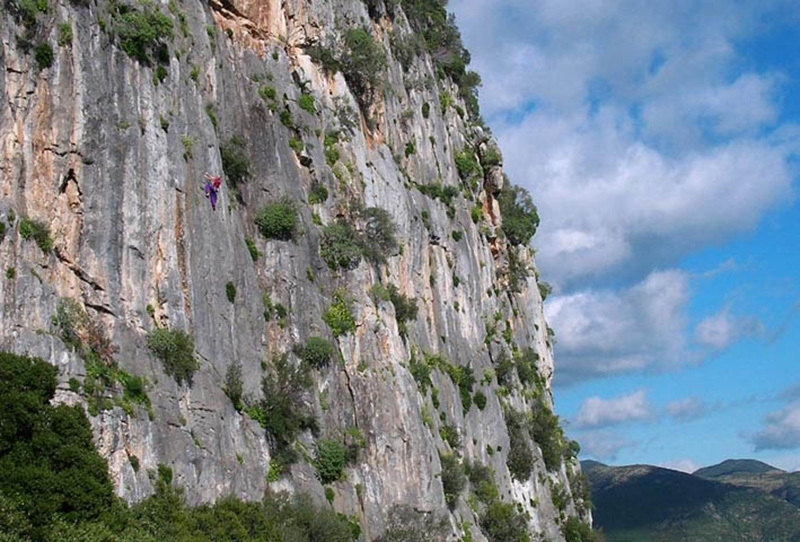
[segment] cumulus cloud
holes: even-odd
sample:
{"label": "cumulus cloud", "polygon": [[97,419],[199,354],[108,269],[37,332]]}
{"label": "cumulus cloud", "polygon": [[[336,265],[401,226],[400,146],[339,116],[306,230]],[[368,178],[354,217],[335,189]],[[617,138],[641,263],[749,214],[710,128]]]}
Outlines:
{"label": "cumulus cloud", "polygon": [[559,364],[555,383],[563,385],[586,379],[637,371],[657,367],[676,367],[693,359],[687,347],[685,336],[686,322],[686,305],[689,297],[688,274],[680,271],[655,271],[641,282],[621,292],[606,290],[592,290],[551,297],[546,308],[548,321],[556,331],[556,350]]}
{"label": "cumulus cloud", "polygon": [[755,434],[752,439],[756,451],[771,449],[789,449],[800,448],[800,400],[795,400],[779,411],[768,414],[765,418],[762,430]]}
{"label": "cumulus cloud", "polygon": [[565,2],[550,0],[457,0],[451,3],[473,57],[473,67],[483,75],[482,106],[504,149],[506,168],[514,181],[531,189],[543,222],[535,241],[543,273],[564,292],[588,280],[608,279],[624,269],[643,274],[655,267],[671,266],[684,254],[753,228],[767,211],[793,197],[789,158],[798,148],[798,132],[778,125],[783,74],[745,71],[735,44],[755,30],[755,22],[767,11],[783,10],[791,17],[790,4],[779,2],[732,2],[723,0],[655,3],[636,0]]}
{"label": "cumulus cloud", "polygon": [[703,399],[691,397],[679,400],[668,403],[667,408],[667,412],[672,416],[680,420],[687,421],[697,419],[705,415],[710,411],[709,407]]}
{"label": "cumulus cloud", "polygon": [[649,401],[645,390],[639,390],[629,394],[608,400],[597,397],[590,397],[583,402],[575,420],[577,428],[594,428],[634,421],[649,420],[653,415],[653,409]]}
{"label": "cumulus cloud", "polygon": [[700,322],[695,329],[695,339],[698,344],[716,350],[723,350],[741,338],[747,336],[754,336],[763,332],[763,325],[757,320],[753,318],[737,318],[731,315],[730,306],[726,306],[722,310]]}
{"label": "cumulus cloud", "polygon": [[578,436],[581,446],[581,454],[582,456],[596,459],[600,461],[615,461],[620,451],[626,448],[636,448],[638,443],[616,432],[600,430],[583,432]]}

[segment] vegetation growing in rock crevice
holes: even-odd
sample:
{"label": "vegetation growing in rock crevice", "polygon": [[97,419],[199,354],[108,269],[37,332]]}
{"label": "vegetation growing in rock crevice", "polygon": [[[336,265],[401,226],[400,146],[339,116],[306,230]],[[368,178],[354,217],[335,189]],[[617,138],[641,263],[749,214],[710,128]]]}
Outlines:
{"label": "vegetation growing in rock crevice", "polygon": [[174,32],[172,20],[158,9],[153,3],[140,1],[137,6],[120,3],[112,3],[110,8],[113,32],[118,37],[120,48],[129,56],[146,65],[151,64],[153,57],[160,63],[165,64],[169,62],[168,42],[173,38]]}
{"label": "vegetation growing in rock crevice", "polygon": [[251,178],[250,163],[244,139],[238,136],[234,136],[225,143],[220,146],[220,156],[223,170],[228,181],[238,200],[242,202],[241,193],[241,187]]}
{"label": "vegetation growing in rock crevice", "polygon": [[268,239],[272,239],[284,241],[288,241],[293,238],[298,220],[297,209],[295,203],[287,199],[278,201],[267,204],[260,209],[255,219],[255,222],[263,236]]}
{"label": "vegetation growing in rock crevice", "polygon": [[187,383],[191,386],[193,374],[199,369],[200,365],[194,354],[194,339],[189,335],[181,330],[175,330],[160,328],[149,332],[146,339],[147,346],[153,354],[162,361],[165,372],[174,378],[179,385]]}
{"label": "vegetation growing in rock crevice", "polygon": [[356,268],[360,262],[362,257],[375,264],[385,263],[387,257],[395,252],[398,246],[396,235],[396,228],[390,214],[383,209],[376,207],[363,208],[355,204],[352,209],[353,222],[340,219],[324,227],[322,231],[323,237],[320,247],[320,254],[330,269],[352,270]]}
{"label": "vegetation growing in rock crevice", "polygon": [[330,328],[335,338],[353,332],[356,328],[355,319],[352,312],[352,301],[344,290],[340,289],[333,293],[333,302],[323,315],[323,320]]}
{"label": "vegetation growing in rock crevice", "polygon": [[535,233],[539,223],[538,211],[532,201],[529,193],[523,187],[512,185],[506,185],[497,197],[503,221],[502,229],[510,243],[514,245],[527,245]]}
{"label": "vegetation growing in rock crevice", "polygon": [[44,253],[48,254],[53,251],[54,245],[48,226],[41,221],[30,219],[26,217],[22,217],[19,227],[20,236],[25,240],[33,239],[37,245]]}

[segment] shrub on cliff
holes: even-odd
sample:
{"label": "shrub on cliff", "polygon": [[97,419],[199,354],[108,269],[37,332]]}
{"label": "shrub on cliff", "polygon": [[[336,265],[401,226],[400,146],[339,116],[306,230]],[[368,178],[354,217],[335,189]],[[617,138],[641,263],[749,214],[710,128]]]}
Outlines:
{"label": "shrub on cliff", "polygon": [[20,222],[19,231],[21,237],[25,240],[33,239],[42,251],[49,254],[54,248],[54,244],[50,234],[49,228],[42,222],[23,217]]}
{"label": "shrub on cliff", "polygon": [[168,62],[168,54],[166,42],[173,38],[173,24],[171,19],[156,8],[154,4],[141,2],[142,10],[126,4],[112,4],[112,12],[113,30],[119,39],[121,49],[131,57],[145,64],[151,64],[151,54],[155,54],[158,61],[164,63]]}
{"label": "shrub on cliff", "polygon": [[382,85],[384,71],[386,67],[386,56],[380,44],[364,28],[354,28],[347,31],[345,35],[345,51],[341,61],[342,72],[350,88],[362,104],[369,102],[372,93]]}
{"label": "shrub on cliff", "polygon": [[502,229],[510,243],[514,245],[524,245],[528,244],[538,228],[539,222],[538,212],[527,190],[519,186],[507,185],[500,193],[498,200],[503,220]]}
{"label": "shrub on cliff", "polygon": [[319,368],[325,366],[333,360],[336,354],[336,349],[331,342],[321,337],[313,336],[308,339],[306,344],[297,348],[297,353],[303,361],[313,367]]}
{"label": "shrub on cliff", "polygon": [[351,224],[342,220],[337,221],[324,227],[322,232],[323,238],[320,248],[320,254],[330,269],[352,270],[356,268],[361,260],[362,252],[358,233]]}
{"label": "shrub on cliff", "polygon": [[346,293],[340,289],[333,293],[334,302],[326,311],[323,315],[323,320],[329,325],[335,338],[355,331],[356,327],[355,320],[352,311],[352,301],[348,298]]}
{"label": "shrub on cliff", "polygon": [[240,188],[250,177],[250,161],[247,152],[244,140],[238,136],[234,136],[220,147],[220,154],[223,170],[233,189],[238,192]]}
{"label": "shrub on cliff", "polygon": [[269,239],[273,239],[287,241],[292,239],[293,237],[298,218],[297,209],[294,203],[287,199],[270,203],[261,208],[256,217],[255,222],[263,236]]}
{"label": "shrub on cliff", "polygon": [[341,479],[343,474],[346,463],[346,451],[344,446],[341,442],[334,440],[321,440],[317,445],[315,464],[320,481],[324,484],[328,484]]}
{"label": "shrub on cliff", "polygon": [[509,502],[493,501],[483,512],[480,517],[480,526],[490,542],[530,542],[530,535],[528,529],[528,522],[526,516],[518,511],[514,503]]}
{"label": "shrub on cliff", "polygon": [[147,336],[146,343],[151,352],[163,362],[165,372],[176,380],[179,385],[187,381],[190,385],[194,373],[198,370],[200,365],[194,354],[194,341],[192,337],[180,330],[161,329],[152,330]]}
{"label": "shrub on cliff", "polygon": [[467,480],[463,467],[458,458],[453,454],[440,454],[440,460],[442,469],[441,478],[446,502],[451,510],[454,509],[460,494],[466,486]]}

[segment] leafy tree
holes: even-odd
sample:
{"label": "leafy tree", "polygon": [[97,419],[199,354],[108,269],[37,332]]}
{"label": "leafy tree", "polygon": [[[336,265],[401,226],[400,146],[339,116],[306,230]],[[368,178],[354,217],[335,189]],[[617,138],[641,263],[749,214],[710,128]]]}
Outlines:
{"label": "leafy tree", "polygon": [[510,185],[505,187],[499,194],[498,201],[503,219],[502,229],[510,243],[514,245],[525,245],[529,243],[539,225],[539,218],[537,208],[533,203],[527,190],[519,186]]}
{"label": "leafy tree", "polygon": [[163,362],[165,372],[169,375],[174,377],[178,384],[186,382],[191,384],[193,373],[201,367],[194,354],[194,339],[183,331],[162,328],[151,331],[147,336],[146,343],[151,352]]}
{"label": "leafy tree", "polygon": [[380,44],[364,28],[354,28],[347,31],[345,35],[345,52],[341,60],[342,71],[351,89],[362,105],[369,103],[372,95],[381,85],[386,67],[386,56]]}
{"label": "leafy tree", "polygon": [[238,192],[242,185],[249,180],[251,176],[250,169],[250,162],[244,140],[238,136],[234,136],[219,148],[223,171],[234,189]]}
{"label": "leafy tree", "polygon": [[255,222],[263,236],[269,239],[274,239],[286,241],[292,240],[298,219],[297,209],[294,203],[289,200],[286,199],[268,204],[262,207],[255,219]]}
{"label": "leafy tree", "polygon": [[[98,518],[113,504],[113,490],[105,462],[94,447],[90,425],[82,409],[78,406],[56,405],[49,404],[55,393],[57,369],[40,359],[0,352],[0,493],[21,531],[19,535],[39,539],[51,521],[57,516],[71,522]],[[9,518],[9,513],[1,513],[5,518]],[[21,513],[27,521],[22,521]]]}

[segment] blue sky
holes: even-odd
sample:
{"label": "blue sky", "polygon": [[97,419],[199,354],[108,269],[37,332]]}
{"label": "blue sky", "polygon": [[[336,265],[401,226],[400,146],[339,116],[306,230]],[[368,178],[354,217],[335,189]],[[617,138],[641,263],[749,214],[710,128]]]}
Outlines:
{"label": "blue sky", "polygon": [[614,464],[651,463],[690,471],[728,458],[753,457],[791,471],[800,469],[800,209],[798,202],[800,147],[800,15],[795,2],[783,0],[750,1],[686,0],[671,2],[588,0],[450,0],[475,70],[483,77],[480,99],[483,115],[504,151],[504,166],[512,181],[528,188],[539,208],[542,224],[533,242],[543,279],[555,287],[545,307],[556,337],[555,403],[570,436],[582,443],[582,456]]}

